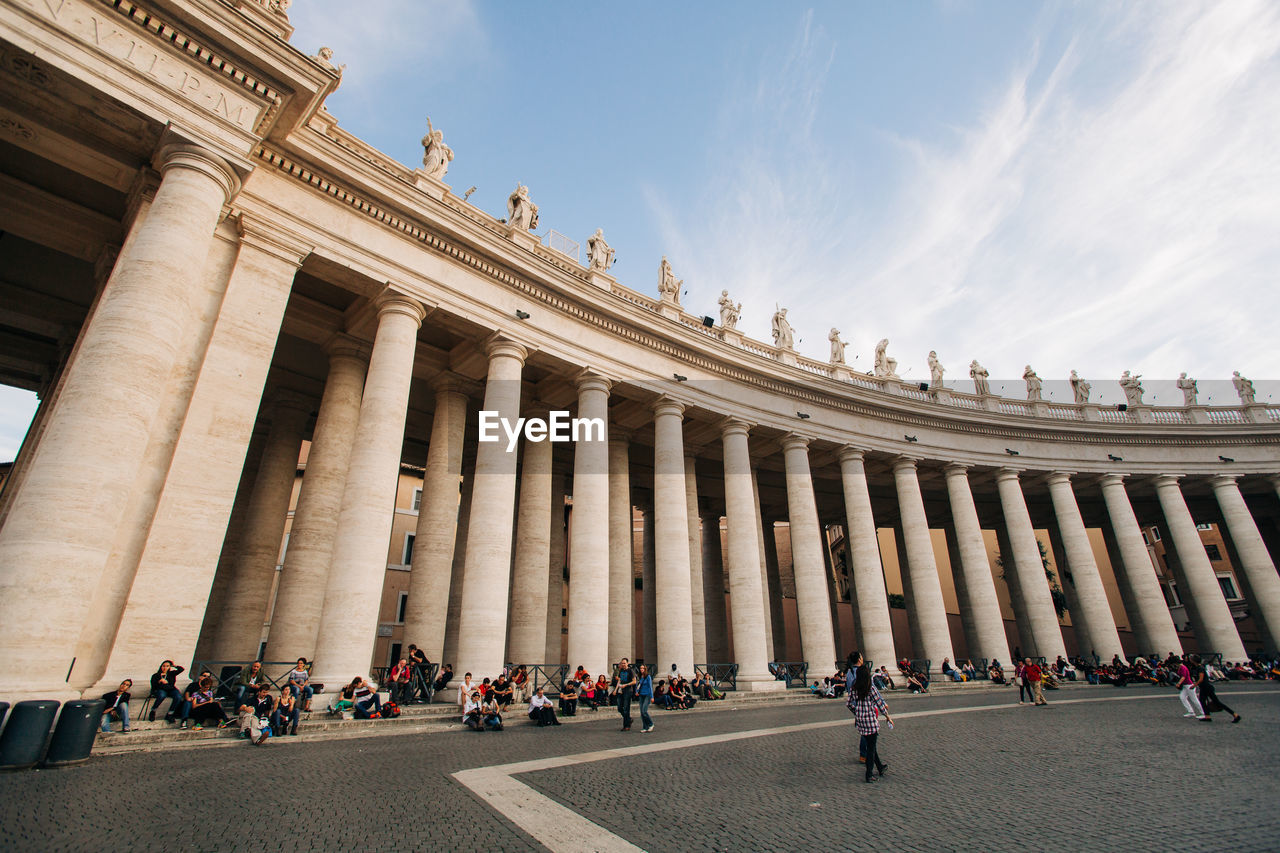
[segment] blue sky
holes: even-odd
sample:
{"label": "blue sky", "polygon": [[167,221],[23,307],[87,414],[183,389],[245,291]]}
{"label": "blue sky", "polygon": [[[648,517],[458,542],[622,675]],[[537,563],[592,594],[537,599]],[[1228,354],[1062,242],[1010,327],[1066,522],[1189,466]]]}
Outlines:
{"label": "blue sky", "polygon": [[1280,397],[1280,348],[1273,341],[1280,299],[1280,4],[1261,2],[1147,4],[970,2],[836,3],[531,4],[422,0],[367,0],[356,13],[344,0],[296,0],[289,10],[295,46],[310,53],[327,44],[346,67],[342,86],[327,102],[342,127],[407,165],[419,165],[427,115],[457,154],[446,179],[458,195],[476,185],[472,203],[500,217],[518,180],[540,207],[540,224],[582,242],[599,226],[619,254],[614,272],[625,285],[655,295],[659,259],[665,253],[688,288],[688,310],[713,315],[721,288],[744,303],[741,329],[765,341],[775,301],[788,309],[803,354],[826,359],[828,329],[841,328],[852,364],[864,370],[880,337],[911,378],[926,376],[925,353],[936,348],[952,385],[968,387],[967,363],[978,358],[1009,396],[1023,396],[1022,369],[1031,363],[1060,400],[1071,369],[1090,379],[1104,403],[1123,399],[1115,380],[1126,368],[1144,376],[1150,402],[1181,402],[1170,381],[1185,369],[1218,404],[1235,401],[1226,379],[1236,369],[1255,379],[1261,400]]}

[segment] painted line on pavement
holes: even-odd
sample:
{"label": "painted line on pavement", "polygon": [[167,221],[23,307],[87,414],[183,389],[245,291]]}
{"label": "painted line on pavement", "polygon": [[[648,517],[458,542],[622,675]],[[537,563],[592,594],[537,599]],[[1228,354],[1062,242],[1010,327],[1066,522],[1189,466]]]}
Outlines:
{"label": "painted line on pavement", "polygon": [[[614,759],[762,737],[853,725],[851,718],[718,734],[530,760],[459,771],[452,774],[455,779],[491,807],[554,853],[643,853],[642,849],[513,777],[521,774]],[[893,715],[896,720],[975,712],[1008,710],[1019,706],[1006,704],[993,704],[905,712]],[[1107,702],[1176,699],[1177,693],[1056,700],[1052,705],[1069,705]],[[1267,694],[1276,695],[1274,690],[1230,691],[1231,696]]]}

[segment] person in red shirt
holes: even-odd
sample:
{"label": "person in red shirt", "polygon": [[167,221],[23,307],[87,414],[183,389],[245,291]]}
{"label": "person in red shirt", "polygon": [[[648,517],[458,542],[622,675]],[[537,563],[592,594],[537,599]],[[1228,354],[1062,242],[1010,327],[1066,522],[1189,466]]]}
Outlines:
{"label": "person in red shirt", "polygon": [[1041,706],[1049,704],[1043,699],[1042,686],[1042,671],[1040,667],[1028,657],[1024,661],[1024,677],[1030,685],[1034,699],[1034,704]]}

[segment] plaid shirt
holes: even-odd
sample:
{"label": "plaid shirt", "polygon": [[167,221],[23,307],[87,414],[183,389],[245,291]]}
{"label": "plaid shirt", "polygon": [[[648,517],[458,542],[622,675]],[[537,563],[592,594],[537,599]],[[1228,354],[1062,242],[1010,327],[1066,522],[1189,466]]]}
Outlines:
{"label": "plaid shirt", "polygon": [[847,705],[854,715],[855,725],[859,732],[864,735],[873,734],[879,732],[878,713],[888,714],[887,706],[877,688],[873,685],[866,699],[857,699],[855,694],[850,693]]}

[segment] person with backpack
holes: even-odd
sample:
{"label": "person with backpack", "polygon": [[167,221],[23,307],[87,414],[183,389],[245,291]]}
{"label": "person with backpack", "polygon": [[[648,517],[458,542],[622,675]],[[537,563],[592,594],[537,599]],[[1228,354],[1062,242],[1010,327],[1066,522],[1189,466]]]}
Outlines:
{"label": "person with backpack", "polygon": [[1192,659],[1194,666],[1193,676],[1198,693],[1198,697],[1206,718],[1210,717],[1211,711],[1218,710],[1224,711],[1232,715],[1232,723],[1238,723],[1242,717],[1219,699],[1208,675],[1207,669],[1198,655],[1193,655]]}
{"label": "person with backpack", "polygon": [[[854,716],[856,728],[866,743],[865,770],[864,782],[871,783],[884,776],[888,765],[882,761],[878,753],[879,715],[883,714],[891,729],[893,723],[886,704],[881,695],[872,683],[870,668],[864,664],[858,667],[854,682],[854,687],[847,700],[847,706]],[[873,766],[878,775],[873,775]]]}

